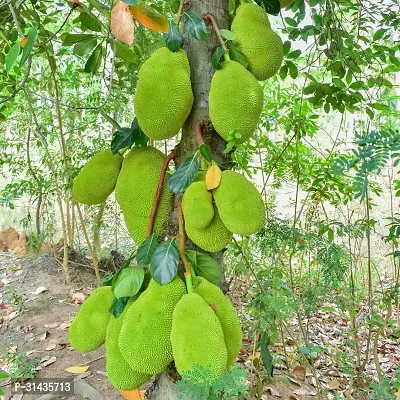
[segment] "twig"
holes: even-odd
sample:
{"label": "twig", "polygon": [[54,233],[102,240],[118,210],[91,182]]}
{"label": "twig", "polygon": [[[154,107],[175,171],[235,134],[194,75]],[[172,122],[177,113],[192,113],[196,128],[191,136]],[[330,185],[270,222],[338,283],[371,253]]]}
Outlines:
{"label": "twig", "polygon": [[15,11],[11,3],[11,1],[8,5],[11,13],[17,30],[19,34],[22,38],[25,36],[18,21]]}
{"label": "twig", "polygon": [[160,177],[158,185],[151,212],[149,218],[148,229],[147,227],[146,238],[152,236],[155,219],[157,212],[160,200],[164,182],[169,163],[171,160],[175,159],[177,154],[174,149],[166,158],[162,168]]}
{"label": "twig", "polygon": [[180,3],[177,16],[177,25],[178,27],[180,23],[182,18],[184,2],[186,0],[181,0]]}
{"label": "twig", "polygon": [[199,147],[203,144],[204,144],[203,136],[202,135],[202,131],[204,127],[204,122],[200,120],[198,120],[195,124],[195,135],[197,143]]}
{"label": "twig", "polygon": [[224,56],[225,60],[229,60],[229,50],[226,45],[224,39],[223,39],[213,15],[211,14],[206,14],[204,17],[204,19],[208,19],[211,23],[213,28],[220,43],[224,51]]}

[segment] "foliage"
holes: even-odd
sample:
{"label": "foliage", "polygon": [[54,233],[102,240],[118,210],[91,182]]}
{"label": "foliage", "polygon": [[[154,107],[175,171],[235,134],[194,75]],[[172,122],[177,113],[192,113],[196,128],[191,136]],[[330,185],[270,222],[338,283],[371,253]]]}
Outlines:
{"label": "foliage", "polygon": [[203,367],[196,364],[192,370],[183,373],[182,380],[177,382],[176,386],[179,393],[179,399],[184,400],[188,399],[195,400],[215,400],[223,398],[227,400],[234,399],[242,399],[247,393],[245,384],[246,378],[246,374],[244,370],[236,364],[232,367],[222,376],[216,377],[211,367]]}
{"label": "foliage", "polygon": [[25,353],[13,352],[14,351],[9,351],[2,355],[5,366],[5,370],[8,374],[12,382],[20,381],[24,381],[28,379],[32,379],[36,376],[37,372],[36,368],[38,365],[40,360],[38,358],[29,356]]}

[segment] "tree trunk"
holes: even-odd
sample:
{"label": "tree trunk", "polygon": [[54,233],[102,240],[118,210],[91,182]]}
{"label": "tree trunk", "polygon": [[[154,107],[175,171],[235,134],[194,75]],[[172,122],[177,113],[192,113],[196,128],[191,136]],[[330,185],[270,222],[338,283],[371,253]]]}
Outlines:
{"label": "tree trunk", "polygon": [[[208,110],[208,102],[211,79],[214,73],[214,69],[211,63],[212,54],[219,45],[217,38],[210,25],[208,25],[208,38],[204,41],[198,41],[190,36],[183,26],[183,48],[186,52],[189,59],[191,70],[191,80],[194,97],[194,103],[191,113],[182,130],[182,136],[178,150],[177,165],[193,154],[199,149],[195,136],[194,127],[199,119],[204,122],[203,138],[205,143],[210,147],[213,159],[222,165],[228,165],[230,158],[223,151],[225,147],[225,141],[213,130],[209,121]],[[200,15],[209,13],[213,15],[219,27],[225,29],[229,29],[228,0],[186,0],[184,4],[184,11],[190,11]],[[167,372],[162,373],[157,377],[152,386],[146,393],[146,399],[151,400],[178,400],[178,395],[174,387],[175,372],[170,368]],[[168,227],[168,236],[175,236],[178,232],[177,203],[180,196],[175,196],[175,205],[174,210],[170,217]],[[210,254],[220,263],[222,269],[223,252]],[[188,241],[187,248],[195,248],[194,244]]]}

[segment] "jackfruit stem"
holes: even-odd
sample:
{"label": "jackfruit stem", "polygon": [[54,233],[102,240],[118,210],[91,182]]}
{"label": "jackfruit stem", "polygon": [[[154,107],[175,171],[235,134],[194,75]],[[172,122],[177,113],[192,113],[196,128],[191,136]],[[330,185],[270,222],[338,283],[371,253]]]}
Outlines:
{"label": "jackfruit stem", "polygon": [[185,279],[186,283],[187,293],[193,293],[193,289],[192,278],[191,272],[185,272]]}
{"label": "jackfruit stem", "polygon": [[166,158],[163,165],[161,172],[155,197],[153,203],[152,209],[149,217],[149,221],[146,234],[146,238],[150,237],[153,232],[154,224],[157,213],[158,208],[160,201],[166,173],[168,168],[168,166],[171,160],[175,159],[177,154],[174,149]]}
{"label": "jackfruit stem", "polygon": [[224,40],[220,32],[217,24],[212,14],[206,14],[204,17],[204,19],[208,19],[211,23],[213,28],[220,43],[224,51],[224,57],[225,61],[230,60],[229,55],[229,50],[226,45]]}
{"label": "jackfruit stem", "polygon": [[190,262],[188,260],[186,255],[185,248],[186,236],[184,226],[184,221],[182,209],[182,199],[179,199],[178,204],[178,219],[179,233],[177,237],[179,255],[183,264],[185,268],[185,277],[188,273],[191,277],[192,266]]}
{"label": "jackfruit stem", "polygon": [[202,135],[202,131],[204,126],[204,122],[200,120],[197,120],[195,124],[195,135],[197,143],[199,147],[203,144],[204,144],[203,136]]}

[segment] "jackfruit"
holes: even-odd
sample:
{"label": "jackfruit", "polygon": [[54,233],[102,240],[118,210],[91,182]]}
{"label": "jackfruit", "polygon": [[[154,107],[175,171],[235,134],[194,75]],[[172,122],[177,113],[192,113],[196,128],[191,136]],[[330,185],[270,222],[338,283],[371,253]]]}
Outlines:
{"label": "jackfruit", "polygon": [[214,216],[214,211],[212,195],[207,189],[205,181],[193,182],[185,191],[182,200],[182,209],[185,221],[189,224],[199,228],[205,228],[210,224]]}
{"label": "jackfruit", "polygon": [[72,189],[72,195],[77,202],[88,205],[100,204],[105,201],[114,190],[121,167],[123,157],[119,154],[113,155],[111,149],[105,149],[95,154],[83,167],[74,181]]}
{"label": "jackfruit", "polygon": [[186,289],[182,280],[178,276],[169,283],[162,286],[152,279],[148,287],[140,296],[127,312],[123,322],[119,339],[119,346],[123,356],[132,369],[145,374],[157,374],[164,370],[173,360],[172,347],[170,337],[173,310],[180,299],[185,293]]}
{"label": "jackfruit", "polygon": [[233,171],[223,171],[220,186],[213,191],[214,200],[222,221],[229,231],[245,236],[255,233],[264,226],[265,218],[265,206],[262,198],[256,187],[241,174]]}
{"label": "jackfruit", "polygon": [[239,353],[242,346],[242,333],[239,319],[238,318],[235,309],[232,304],[219,287],[211,283],[207,279],[198,276],[197,278],[199,282],[197,286],[192,290],[201,296],[206,303],[210,305],[214,309],[215,313],[218,318],[224,333],[224,339],[227,352],[227,368],[229,368],[235,361]]}
{"label": "jackfruit", "polygon": [[109,322],[107,329],[105,348],[106,352],[106,368],[107,376],[112,386],[120,390],[134,390],[150,379],[151,375],[140,373],[133,370],[125,360],[121,353],[118,343],[119,336],[124,318],[128,309],[132,306],[128,303],[121,315],[116,318],[112,315]]}
{"label": "jackfruit", "polygon": [[181,49],[176,52],[172,52],[168,48],[164,47],[154,52],[150,58],[139,68],[136,92],[134,99],[134,107],[136,116],[140,127],[147,136],[155,140],[162,140],[170,138],[177,134],[189,115],[193,104],[193,96],[191,87],[189,62],[186,53]]}
{"label": "jackfruit", "polygon": [[253,134],[258,124],[263,105],[263,89],[253,75],[237,62],[229,60],[222,63],[222,69],[216,71],[213,76],[211,83],[209,99],[209,115],[214,128],[217,132],[224,140],[228,141],[228,137],[234,133],[239,133],[242,137],[236,141],[241,143],[249,139]]}
{"label": "jackfruit", "polygon": [[281,38],[271,29],[267,14],[261,7],[255,4],[247,3],[238,7],[236,14],[231,26],[231,30],[234,34],[239,47],[247,58],[249,65],[248,69],[254,75],[257,80],[262,81],[271,77],[279,71],[283,58],[283,44]]}
{"label": "jackfruit", "polygon": [[109,311],[113,300],[113,296],[111,286],[103,286],[94,290],[88,298],[82,305],[79,311],[71,323],[69,330],[69,340],[71,347],[83,353],[89,352],[94,350],[101,346],[105,341],[107,327],[111,315]]}
{"label": "jackfruit", "polygon": [[210,224],[205,228],[199,228],[189,224],[190,223],[185,223],[185,229],[188,237],[192,241],[199,247],[204,250],[208,252],[217,252],[222,250],[229,245],[232,239],[232,234],[226,227],[223,223],[216,208],[214,206],[214,217]]}
{"label": "jackfruit", "polygon": [[[117,182],[115,195],[123,213],[125,222],[130,235],[136,243],[141,244],[145,239],[149,218],[153,205],[162,168],[166,157],[162,152],[150,146],[142,148],[135,148],[131,149],[124,159],[119,177]],[[165,180],[154,225],[154,232],[157,236],[163,233],[171,207],[171,197],[169,193],[166,180]]]}
{"label": "jackfruit", "polygon": [[191,293],[183,296],[175,308],[172,321],[171,340],[175,365],[179,373],[192,370],[194,365],[199,365],[205,367],[211,366],[217,377],[225,372],[227,363],[227,352],[224,341],[224,334],[220,323],[212,308],[203,300],[201,296],[195,293]]}

